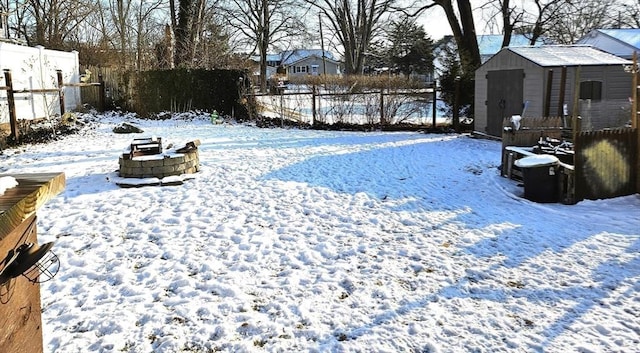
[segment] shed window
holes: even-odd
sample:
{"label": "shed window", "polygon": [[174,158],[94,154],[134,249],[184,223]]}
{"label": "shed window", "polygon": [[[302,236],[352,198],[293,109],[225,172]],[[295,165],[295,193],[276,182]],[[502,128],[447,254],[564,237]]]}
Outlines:
{"label": "shed window", "polygon": [[580,83],[580,99],[602,100],[602,81],[584,81]]}

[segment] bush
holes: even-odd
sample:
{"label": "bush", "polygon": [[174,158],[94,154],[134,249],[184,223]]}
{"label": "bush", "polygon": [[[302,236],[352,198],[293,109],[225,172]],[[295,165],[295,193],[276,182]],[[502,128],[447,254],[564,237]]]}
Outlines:
{"label": "bush", "polygon": [[222,115],[233,115],[245,119],[250,117],[252,110],[250,101],[243,95],[250,83],[246,72],[239,70],[174,69],[176,70],[156,70],[137,73],[135,80],[135,102],[133,110],[142,116],[146,116],[164,111],[179,112],[195,110],[211,111],[216,110]]}

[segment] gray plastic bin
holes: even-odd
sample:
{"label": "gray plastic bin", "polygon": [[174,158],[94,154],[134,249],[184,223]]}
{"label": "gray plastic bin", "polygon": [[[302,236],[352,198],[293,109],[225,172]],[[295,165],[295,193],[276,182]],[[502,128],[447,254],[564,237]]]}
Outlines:
{"label": "gray plastic bin", "polygon": [[535,202],[546,203],[559,202],[558,176],[559,166],[559,159],[552,155],[543,154],[539,155],[529,156],[515,161],[515,165],[522,169],[524,184],[525,198]]}

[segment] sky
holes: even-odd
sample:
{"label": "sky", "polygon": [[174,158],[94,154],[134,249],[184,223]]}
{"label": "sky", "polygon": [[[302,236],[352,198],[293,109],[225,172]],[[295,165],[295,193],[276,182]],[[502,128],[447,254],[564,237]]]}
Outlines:
{"label": "sky", "polygon": [[[17,173],[65,172],[66,189],[38,210],[38,242],[52,242],[61,264],[56,278],[41,284],[43,339],[46,353],[126,352],[130,353],[229,352],[640,352],[640,195],[603,200],[586,200],[574,205],[533,202],[523,198],[524,186],[499,175],[501,142],[475,139],[466,134],[432,134],[416,132],[366,132],[264,129],[231,121],[212,125],[207,115],[177,114],[166,120],[144,120],[113,113],[78,115],[85,124],[79,132],[48,143],[10,148],[0,152],[0,172],[5,190],[11,187],[10,176]],[[117,184],[128,181],[118,176],[118,160],[134,138],[161,136],[168,158],[187,141],[198,139],[200,171],[182,178],[182,185],[123,188]],[[138,134],[114,134],[111,129],[126,121],[145,130]]]}
{"label": "sky", "polygon": [[442,38],[446,35],[452,35],[451,28],[442,9],[437,6],[433,8],[426,11],[425,14],[421,15],[417,22],[418,24],[422,25],[426,33],[430,36],[432,40],[437,41]]}

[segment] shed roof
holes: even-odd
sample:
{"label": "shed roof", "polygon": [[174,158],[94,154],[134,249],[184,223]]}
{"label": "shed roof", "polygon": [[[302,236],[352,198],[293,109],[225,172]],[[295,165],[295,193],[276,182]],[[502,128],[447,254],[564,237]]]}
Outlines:
{"label": "shed roof", "polygon": [[590,46],[574,45],[547,45],[549,46],[529,47],[509,47],[502,49],[511,51],[520,56],[543,67],[572,66],[620,65],[631,64],[631,61],[619,57],[605,52]]}

